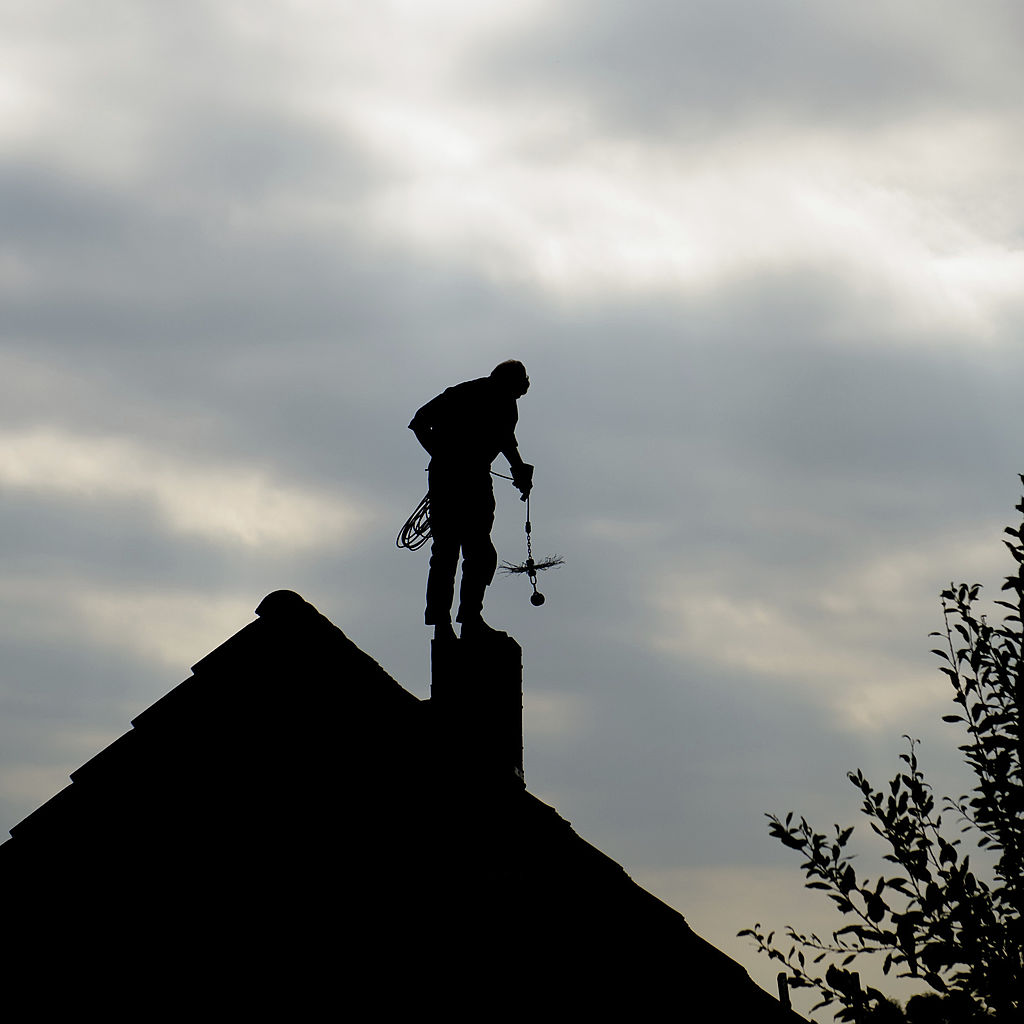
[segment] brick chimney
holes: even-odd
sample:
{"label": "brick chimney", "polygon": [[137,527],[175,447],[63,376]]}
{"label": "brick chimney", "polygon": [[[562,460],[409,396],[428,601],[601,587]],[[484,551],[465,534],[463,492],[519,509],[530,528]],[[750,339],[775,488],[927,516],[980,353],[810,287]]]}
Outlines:
{"label": "brick chimney", "polygon": [[482,779],[517,778],[521,784],[524,780],[522,711],[523,705],[521,646],[504,632],[485,638],[433,641],[431,649],[431,712],[440,746],[439,760],[460,774]]}

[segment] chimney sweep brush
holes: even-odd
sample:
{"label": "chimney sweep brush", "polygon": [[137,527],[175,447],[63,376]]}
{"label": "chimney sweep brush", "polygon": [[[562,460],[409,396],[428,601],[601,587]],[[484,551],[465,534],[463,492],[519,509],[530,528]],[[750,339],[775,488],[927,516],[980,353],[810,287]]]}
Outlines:
{"label": "chimney sweep brush", "polygon": [[538,607],[544,604],[545,596],[537,590],[537,573],[564,564],[564,559],[557,555],[549,556],[539,561],[535,560],[532,553],[532,526],[530,518],[530,497],[526,495],[526,513],[525,530],[527,541],[527,558],[525,562],[517,564],[502,562],[499,567],[501,571],[508,575],[527,575],[534,591],[530,598],[531,604]]}

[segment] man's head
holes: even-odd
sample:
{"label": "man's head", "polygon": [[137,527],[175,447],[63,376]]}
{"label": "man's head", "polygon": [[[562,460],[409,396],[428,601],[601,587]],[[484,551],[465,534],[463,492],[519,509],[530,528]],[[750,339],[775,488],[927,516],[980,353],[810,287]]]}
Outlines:
{"label": "man's head", "polygon": [[520,397],[527,392],[530,382],[524,366],[521,361],[509,359],[499,364],[492,370],[490,375],[503,389],[507,390],[516,398]]}

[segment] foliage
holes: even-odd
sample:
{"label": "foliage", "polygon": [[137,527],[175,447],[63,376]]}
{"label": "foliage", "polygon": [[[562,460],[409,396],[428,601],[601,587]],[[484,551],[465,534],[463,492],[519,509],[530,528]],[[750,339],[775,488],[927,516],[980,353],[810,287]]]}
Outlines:
{"label": "foliage", "polygon": [[[759,924],[738,934],[751,936],[762,952],[786,965],[790,987],[815,989],[821,998],[813,1010],[832,1005],[841,1021],[897,1020],[1018,1021],[1024,962],[1024,787],[1021,722],[1024,688],[1024,524],[1004,530],[1016,567],[1001,588],[1010,599],[995,602],[1006,611],[997,627],[976,611],[980,585],[952,585],[941,593],[944,622],[944,648],[934,650],[951,685],[958,712],[942,718],[966,731],[966,741],[959,747],[974,777],[973,792],[956,799],[944,798],[941,814],[917,759],[918,742],[905,735],[909,749],[899,756],[904,765],[884,790],[876,789],[860,770],[847,775],[862,796],[861,811],[889,848],[883,859],[894,867],[873,878],[857,873],[848,847],[854,828],[835,826],[831,835],[816,832],[804,818],[769,816],[771,834],[786,846],[801,853],[808,888],[824,891],[849,923],[826,940],[788,928],[789,952],[776,947],[774,931],[764,934]],[[940,996],[912,998],[906,1016],[893,1018],[888,1000],[874,987],[861,991],[859,975],[853,971],[860,957],[882,957],[884,975],[919,978]],[[978,877],[962,847],[964,835],[994,863],[987,882]],[[949,817],[959,823],[959,836],[949,836]],[[1015,507],[1024,516],[1024,499]]]}

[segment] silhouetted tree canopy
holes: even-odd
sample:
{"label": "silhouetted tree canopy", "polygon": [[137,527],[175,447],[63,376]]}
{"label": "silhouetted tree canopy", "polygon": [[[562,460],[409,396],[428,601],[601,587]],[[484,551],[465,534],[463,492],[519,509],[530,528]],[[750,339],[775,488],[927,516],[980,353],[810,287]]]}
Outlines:
{"label": "silhouetted tree canopy", "polygon": [[[967,733],[960,748],[975,780],[972,792],[957,799],[942,798],[940,811],[918,762],[917,741],[905,736],[909,748],[899,756],[904,766],[884,789],[876,789],[860,770],[847,775],[862,796],[861,811],[889,848],[883,859],[892,867],[875,878],[857,872],[848,848],[854,828],[835,825],[832,834],[817,833],[803,817],[768,815],[771,835],[802,855],[807,887],[825,892],[848,922],[827,940],[787,928],[788,952],[776,945],[775,932],[765,934],[760,923],[738,934],[752,937],[760,951],[786,965],[790,988],[815,988],[821,999],[812,1010],[833,1006],[838,1020],[859,1022],[908,1021],[918,1024],[1020,1021],[1021,980],[1024,975],[1024,779],[1022,771],[1021,711],[1024,695],[1024,519],[1017,527],[1006,527],[1006,544],[1017,566],[1001,588],[1007,598],[996,601],[1005,611],[1000,625],[992,625],[977,610],[980,585],[952,584],[941,595],[945,629],[934,634],[945,641],[935,651],[952,688],[957,711],[942,718]],[[875,988],[862,989],[855,967],[862,957],[881,957],[884,975],[919,978],[934,991],[911,998],[903,1012]],[[983,881],[971,865],[970,849],[987,851],[994,864]],[[1024,516],[1024,499],[1015,507]]]}

